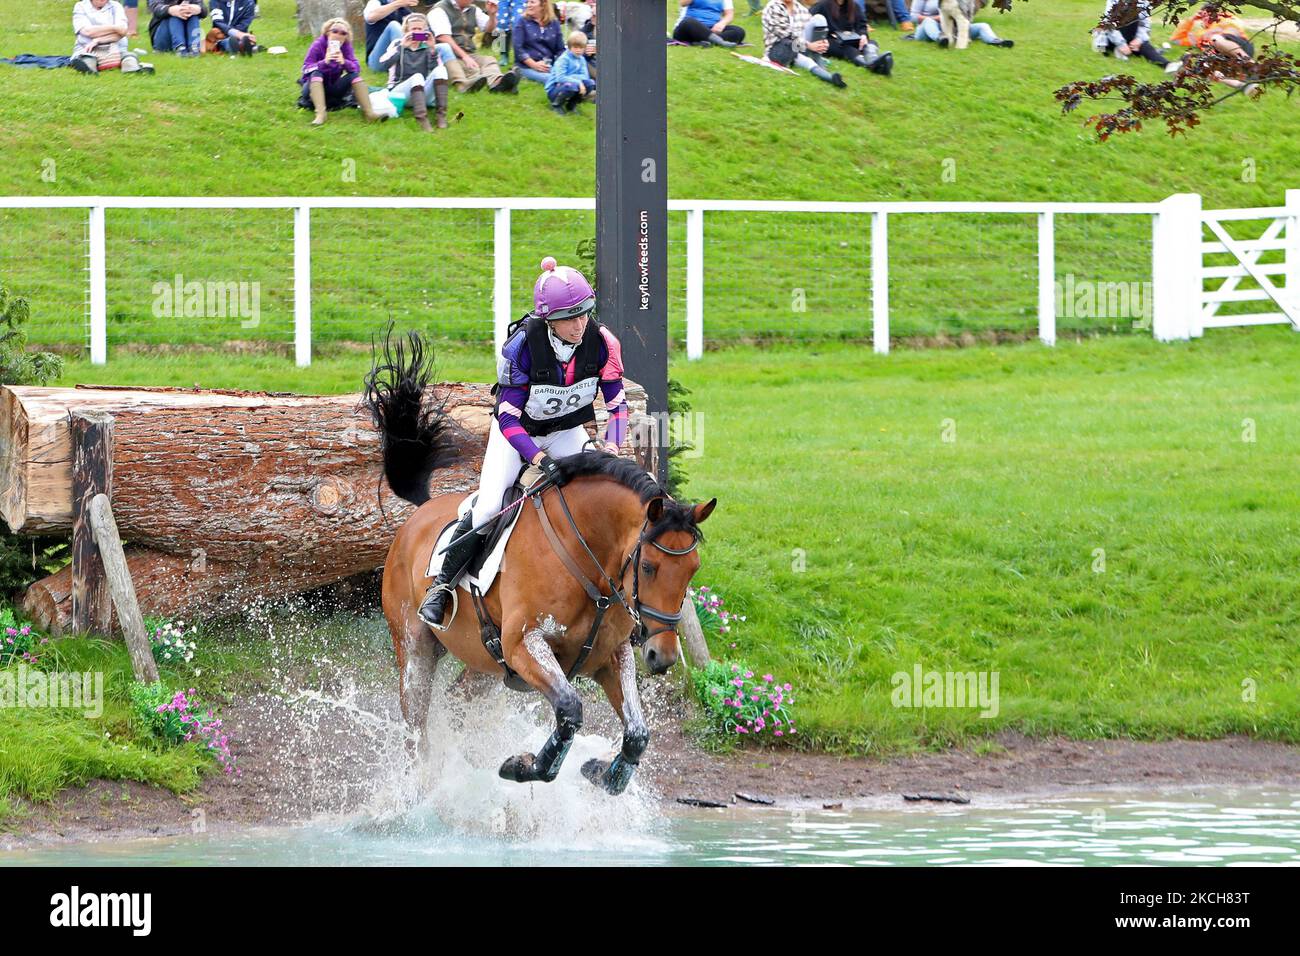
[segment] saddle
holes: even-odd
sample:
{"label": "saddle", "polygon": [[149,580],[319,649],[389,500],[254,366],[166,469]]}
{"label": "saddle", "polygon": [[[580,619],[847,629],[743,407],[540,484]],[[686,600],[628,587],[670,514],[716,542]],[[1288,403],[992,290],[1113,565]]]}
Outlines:
{"label": "saddle", "polygon": [[[500,628],[490,615],[483,599],[484,593],[490,589],[499,570],[506,544],[522,510],[522,506],[504,512],[494,519],[484,535],[485,539],[476,557],[465,570],[457,586],[469,592],[478,621],[484,647],[503,670],[505,685],[511,689],[525,692],[532,689],[509,666],[504,659],[500,638]],[[442,560],[440,553],[464,514],[473,506],[475,496],[469,496],[458,505],[457,516],[441,529],[437,537],[427,572],[430,577],[436,576],[441,567]],[[523,477],[529,468],[525,465],[502,499],[501,508],[507,508],[523,496],[525,485]]]}

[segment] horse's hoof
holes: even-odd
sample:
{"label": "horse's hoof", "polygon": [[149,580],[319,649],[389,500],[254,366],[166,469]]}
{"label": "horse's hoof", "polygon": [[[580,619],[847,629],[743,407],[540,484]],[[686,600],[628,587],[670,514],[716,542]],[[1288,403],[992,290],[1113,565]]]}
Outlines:
{"label": "horse's hoof", "polygon": [[508,757],[499,768],[499,776],[504,779],[520,783],[533,781],[538,777],[535,764],[535,755],[528,753]]}
{"label": "horse's hoof", "polygon": [[591,758],[582,765],[581,772],[584,777],[594,785],[603,789],[606,787],[605,776],[610,765],[608,761],[603,761],[597,758]]}

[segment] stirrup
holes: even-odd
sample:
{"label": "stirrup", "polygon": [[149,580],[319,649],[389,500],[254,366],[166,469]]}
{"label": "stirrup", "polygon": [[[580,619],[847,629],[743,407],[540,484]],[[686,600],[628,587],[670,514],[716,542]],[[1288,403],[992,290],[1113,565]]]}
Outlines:
{"label": "stirrup", "polygon": [[448,630],[455,619],[458,609],[458,587],[456,583],[449,584],[436,584],[433,589],[435,593],[440,590],[449,592],[451,596],[452,606],[449,610],[444,607],[443,619],[446,623],[433,624],[422,616],[417,614],[423,622],[433,630],[439,632],[444,632]]}

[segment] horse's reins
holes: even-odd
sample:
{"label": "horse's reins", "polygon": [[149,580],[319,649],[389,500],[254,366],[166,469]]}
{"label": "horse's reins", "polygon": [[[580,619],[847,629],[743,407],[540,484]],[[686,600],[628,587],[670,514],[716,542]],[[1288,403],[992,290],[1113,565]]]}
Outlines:
{"label": "horse's reins", "polygon": [[[614,599],[629,613],[636,627],[632,637],[633,646],[638,646],[656,635],[673,630],[682,617],[681,613],[669,614],[645,604],[639,600],[639,566],[649,519],[644,521],[635,547],[622,562],[617,581],[605,573],[603,565],[591,550],[579,529],[560,487],[556,485],[555,490],[563,511],[576,538],[586,554],[599,570],[610,590],[608,596],[584,573],[557,535],[544,507],[542,494],[533,496],[532,501],[549,544],[569,572],[581,585],[596,607],[596,614],[591,628],[576,660],[566,676],[570,679],[579,671],[593,647],[604,617]],[[633,565],[632,605],[628,603],[617,583],[625,577],[629,564]],[[698,538],[686,549],[671,549],[652,539],[649,543],[666,554],[683,556],[695,550],[698,544]],[[652,632],[647,629],[643,616],[667,625]]]}

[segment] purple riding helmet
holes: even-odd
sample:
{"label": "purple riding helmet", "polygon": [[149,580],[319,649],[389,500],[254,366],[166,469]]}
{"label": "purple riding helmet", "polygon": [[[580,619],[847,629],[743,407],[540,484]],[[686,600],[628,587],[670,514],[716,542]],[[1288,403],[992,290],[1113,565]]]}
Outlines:
{"label": "purple riding helmet", "polygon": [[541,261],[542,273],[535,284],[533,315],[549,322],[572,318],[591,312],[595,308],[596,301],[593,291],[584,276],[575,269],[558,266],[554,257],[548,256]]}

